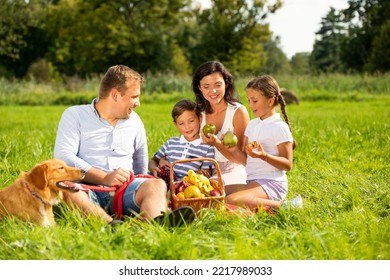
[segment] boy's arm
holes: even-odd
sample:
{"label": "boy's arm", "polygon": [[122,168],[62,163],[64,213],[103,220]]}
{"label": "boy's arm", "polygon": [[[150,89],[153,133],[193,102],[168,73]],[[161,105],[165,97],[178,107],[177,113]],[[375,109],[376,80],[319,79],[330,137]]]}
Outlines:
{"label": "boy's arm", "polygon": [[148,164],[148,168],[150,172],[151,172],[153,176],[158,177],[158,173],[160,172],[159,164],[159,160],[161,160],[155,156],[153,156],[150,160]]}

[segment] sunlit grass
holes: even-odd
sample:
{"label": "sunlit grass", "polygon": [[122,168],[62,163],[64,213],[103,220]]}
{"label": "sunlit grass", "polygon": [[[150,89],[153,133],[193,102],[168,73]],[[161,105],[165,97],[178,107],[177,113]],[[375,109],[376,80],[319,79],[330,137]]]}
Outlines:
{"label": "sunlit grass", "polygon": [[[301,259],[308,260],[315,259],[388,260],[390,256],[390,236],[389,153],[389,98],[379,101],[357,102],[303,102],[299,105],[287,107],[289,117],[293,124],[293,134],[298,144],[294,154],[294,167],[289,174],[289,199],[300,193],[303,197],[305,208],[301,210],[284,210],[275,215],[260,213],[250,217],[240,217],[212,210],[206,211],[189,227],[170,229],[129,220],[113,232],[103,222],[92,217],[86,219],[78,212],[72,212],[63,205],[57,208],[57,227],[48,229],[12,219],[0,220],[0,259],[144,259]],[[3,120],[0,124],[0,179],[4,188],[16,179],[20,172],[28,170],[37,163],[52,157],[56,128],[64,106],[21,107],[15,106],[0,106],[0,113]],[[156,102],[144,103],[137,110],[144,122],[147,133],[150,157],[170,136],[178,134],[172,123],[170,112],[175,100],[164,103]]]}

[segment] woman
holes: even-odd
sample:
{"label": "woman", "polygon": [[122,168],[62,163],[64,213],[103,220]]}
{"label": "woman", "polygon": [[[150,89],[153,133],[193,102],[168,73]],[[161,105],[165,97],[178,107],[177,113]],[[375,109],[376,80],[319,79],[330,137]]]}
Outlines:
{"label": "woman", "polygon": [[249,115],[245,106],[241,104],[236,90],[234,86],[233,77],[221,62],[215,61],[209,61],[199,66],[193,75],[192,86],[196,101],[203,115],[201,127],[207,124],[213,124],[216,128],[216,135],[202,135],[203,142],[215,147],[215,158],[219,165],[224,183],[225,185],[246,183],[246,176],[245,167],[232,161],[233,157],[226,146],[224,146],[221,139],[226,132],[230,130],[237,136],[238,140],[237,147],[243,151],[244,137],[245,129],[249,121]]}

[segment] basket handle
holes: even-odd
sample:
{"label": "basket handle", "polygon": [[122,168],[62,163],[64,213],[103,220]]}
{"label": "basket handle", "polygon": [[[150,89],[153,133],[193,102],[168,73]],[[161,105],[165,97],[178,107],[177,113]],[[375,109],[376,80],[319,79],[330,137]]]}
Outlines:
{"label": "basket handle", "polygon": [[174,183],[174,173],[173,169],[174,165],[178,164],[179,163],[189,162],[200,161],[208,161],[213,162],[217,172],[218,181],[223,183],[222,178],[221,171],[218,163],[215,159],[211,158],[203,157],[199,157],[201,158],[192,158],[179,160],[175,161],[171,164],[170,173],[170,183],[171,181],[170,187],[171,193],[175,193],[173,192],[175,191],[173,181]]}

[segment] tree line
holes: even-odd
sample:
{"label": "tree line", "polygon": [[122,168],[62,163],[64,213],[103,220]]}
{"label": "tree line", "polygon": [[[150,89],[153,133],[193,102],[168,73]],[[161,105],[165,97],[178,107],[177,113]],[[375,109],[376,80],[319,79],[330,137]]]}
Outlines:
{"label": "tree line", "polygon": [[209,60],[220,60],[232,70],[235,75],[245,75],[265,72],[274,74],[280,73],[363,72],[385,72],[389,70],[390,25],[389,14],[390,0],[350,0],[348,9],[337,11],[332,8],[323,20],[311,53],[297,53],[289,60],[280,48],[279,39],[272,34],[266,21],[267,15],[274,12],[283,5],[283,1],[249,0],[212,0],[210,8],[202,9],[196,0],[119,0],[115,1],[93,0],[0,0],[0,77],[10,77],[23,78],[32,74],[36,79],[50,80],[56,77],[75,76],[86,78],[105,72],[108,67],[114,64],[126,64],[143,73],[169,73],[177,75],[189,75],[200,64]]}
{"label": "tree line", "polygon": [[348,8],[338,11],[332,8],[321,21],[321,28],[316,32],[317,37],[310,55],[310,64],[313,70],[324,72],[367,72],[371,73],[382,72],[388,72],[390,68],[390,58],[389,54],[390,44],[390,1],[386,0],[350,0]]}

